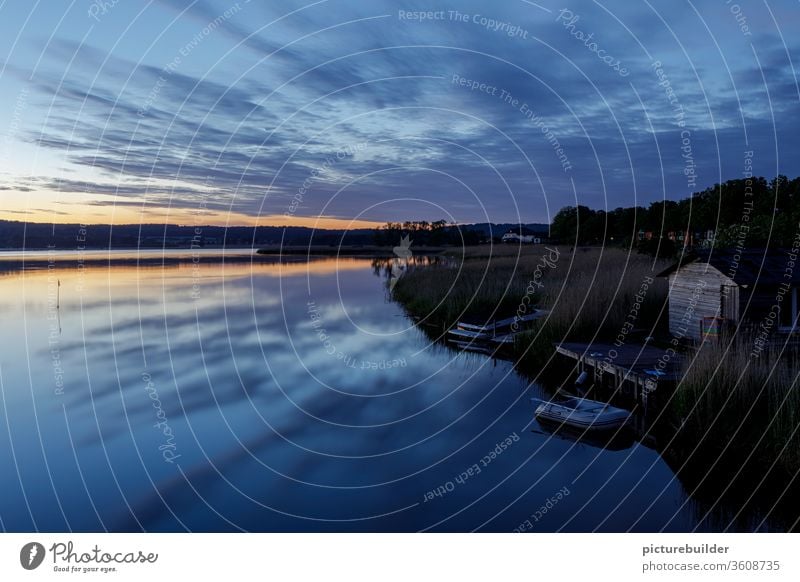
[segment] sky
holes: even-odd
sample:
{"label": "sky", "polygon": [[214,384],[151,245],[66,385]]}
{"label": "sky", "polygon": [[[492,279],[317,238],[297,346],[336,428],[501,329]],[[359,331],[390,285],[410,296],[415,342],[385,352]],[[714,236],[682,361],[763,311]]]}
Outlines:
{"label": "sky", "polygon": [[0,0],[0,219],[67,223],[287,224],[347,228],[393,221],[442,219],[453,222],[548,222],[564,206],[582,204],[601,210],[678,198],[751,172],[768,177],[800,175],[800,36],[800,1],[642,0],[637,2],[524,0],[485,1],[279,0]]}

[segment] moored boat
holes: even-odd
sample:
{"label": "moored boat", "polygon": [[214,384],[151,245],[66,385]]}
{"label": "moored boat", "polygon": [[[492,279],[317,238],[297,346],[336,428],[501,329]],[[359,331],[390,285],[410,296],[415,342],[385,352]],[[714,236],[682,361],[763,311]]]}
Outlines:
{"label": "moored boat", "polygon": [[448,331],[448,335],[451,341],[489,341],[493,337],[491,334],[479,332],[460,329],[452,329]]}
{"label": "moored boat", "polygon": [[[538,310],[520,317],[516,316],[479,325],[465,322],[460,322],[452,329],[447,332],[448,340],[458,347],[463,347],[463,343],[477,344],[485,346],[504,346],[513,345],[515,336],[525,330],[529,328],[529,324],[547,314],[545,310]],[[479,351],[473,347],[471,351]]]}
{"label": "moored boat", "polygon": [[453,340],[452,342],[453,346],[462,350],[472,352],[479,353],[487,355],[495,355],[494,350],[490,347],[482,343],[470,342],[466,342]]}
{"label": "moored boat", "polygon": [[518,328],[523,327],[532,322],[545,316],[548,312],[545,310],[536,309],[532,313],[519,316],[515,316],[504,319],[496,320],[482,324],[473,324],[466,322],[457,322],[456,329],[467,331],[491,335],[493,336],[499,333],[507,333],[513,330],[515,323]]}
{"label": "moored boat", "polygon": [[565,425],[584,430],[606,430],[619,428],[628,423],[631,417],[632,412],[605,403],[584,398],[574,397],[557,402],[540,400],[535,398],[530,399],[537,405],[535,413],[536,419]]}

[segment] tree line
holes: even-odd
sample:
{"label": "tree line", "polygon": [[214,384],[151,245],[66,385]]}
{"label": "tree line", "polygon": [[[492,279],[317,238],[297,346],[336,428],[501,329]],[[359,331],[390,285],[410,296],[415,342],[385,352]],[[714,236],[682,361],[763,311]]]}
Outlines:
{"label": "tree line", "polygon": [[555,241],[566,244],[591,245],[607,244],[637,247],[640,251],[665,256],[675,255],[684,246],[713,246],[717,248],[756,247],[791,247],[794,239],[800,232],[800,177],[792,179],[780,175],[769,181],[763,177],[736,179],[717,184],[680,201],[664,200],[652,203],[648,206],[620,207],[610,211],[592,209],[586,206],[568,206],[561,209],[554,218],[551,228],[551,236]]}
{"label": "tree line", "polygon": [[468,229],[459,229],[459,227],[444,220],[438,220],[432,222],[424,221],[388,222],[381,228],[374,230],[374,244],[382,246],[396,245],[402,236],[409,236],[415,246],[466,245],[473,245],[480,244],[483,238],[480,232]]}

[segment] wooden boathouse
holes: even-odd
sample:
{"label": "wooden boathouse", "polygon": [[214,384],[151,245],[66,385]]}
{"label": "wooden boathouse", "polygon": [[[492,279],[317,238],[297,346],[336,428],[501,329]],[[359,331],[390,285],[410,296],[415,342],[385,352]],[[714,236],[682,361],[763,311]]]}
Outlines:
{"label": "wooden boathouse", "polygon": [[796,331],[800,304],[798,293],[800,286],[800,262],[797,251],[756,249],[738,250],[725,250],[713,249],[700,254],[691,254],[658,275],[669,279],[669,331],[674,336],[694,343],[717,338],[722,332],[737,329],[759,330],[767,327],[770,335],[784,336]]}

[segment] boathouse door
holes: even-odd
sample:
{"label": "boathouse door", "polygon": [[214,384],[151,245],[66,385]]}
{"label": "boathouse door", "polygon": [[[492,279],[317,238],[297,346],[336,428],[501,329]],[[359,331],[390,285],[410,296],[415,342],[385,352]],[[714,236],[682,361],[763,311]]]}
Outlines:
{"label": "boathouse door", "polygon": [[732,285],[721,285],[720,310],[720,316],[731,323],[735,324],[738,323],[739,315],[739,290],[738,286]]}

